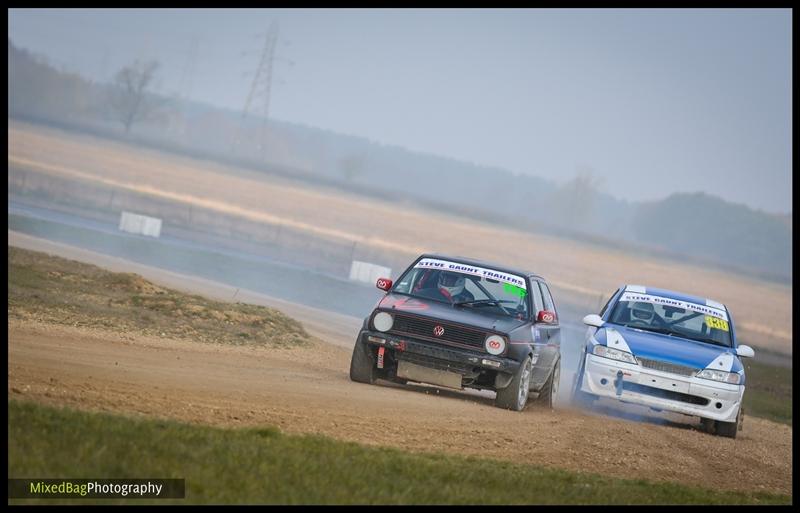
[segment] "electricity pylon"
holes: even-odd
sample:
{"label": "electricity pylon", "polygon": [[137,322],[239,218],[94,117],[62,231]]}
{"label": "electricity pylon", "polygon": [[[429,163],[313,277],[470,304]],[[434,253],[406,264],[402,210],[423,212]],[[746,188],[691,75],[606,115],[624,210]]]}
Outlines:
{"label": "electricity pylon", "polygon": [[[238,135],[234,140],[233,151],[244,128],[245,121],[249,113],[261,111],[262,117],[259,138],[259,147],[262,161],[265,160],[266,154],[267,127],[269,115],[270,98],[273,74],[273,64],[275,57],[275,51],[277,44],[279,27],[277,21],[272,21],[266,35],[263,50],[247,97],[244,106]],[[257,108],[260,101],[260,109]]]}

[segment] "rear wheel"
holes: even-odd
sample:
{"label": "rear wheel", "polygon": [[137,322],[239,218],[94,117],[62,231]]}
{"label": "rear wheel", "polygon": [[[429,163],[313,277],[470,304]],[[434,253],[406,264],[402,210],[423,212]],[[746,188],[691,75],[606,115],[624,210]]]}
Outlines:
{"label": "rear wheel", "polygon": [[375,361],[368,345],[362,342],[359,338],[355,343],[351,359],[350,374],[350,380],[358,382],[371,384],[375,382],[376,376]]}
{"label": "rear wheel", "polygon": [[530,380],[532,369],[531,359],[528,355],[517,370],[508,386],[497,391],[495,403],[497,407],[518,411],[522,411],[526,406],[529,393]]}

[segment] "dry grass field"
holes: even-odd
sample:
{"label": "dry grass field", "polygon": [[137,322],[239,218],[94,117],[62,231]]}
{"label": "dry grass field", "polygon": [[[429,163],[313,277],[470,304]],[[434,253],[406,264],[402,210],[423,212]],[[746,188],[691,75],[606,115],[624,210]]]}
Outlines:
{"label": "dry grass field", "polygon": [[480,258],[535,270],[551,281],[559,295],[594,308],[622,283],[635,283],[678,290],[727,303],[736,318],[740,338],[755,346],[791,354],[792,310],[792,287],[753,279],[735,273],[646,256],[630,254],[572,240],[502,228],[434,211],[313,187],[218,164],[8,120],[8,165],[55,177],[85,181],[180,202],[266,224],[280,224],[312,235],[355,243],[391,255],[393,260],[407,262],[424,251],[436,251]]}

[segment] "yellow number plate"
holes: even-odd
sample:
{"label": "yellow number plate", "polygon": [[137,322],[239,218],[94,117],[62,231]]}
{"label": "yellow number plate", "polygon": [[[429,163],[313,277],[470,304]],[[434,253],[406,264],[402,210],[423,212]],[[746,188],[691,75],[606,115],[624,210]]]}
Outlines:
{"label": "yellow number plate", "polygon": [[711,316],[705,316],[705,322],[710,328],[723,330],[724,331],[729,331],[729,326],[727,321]]}

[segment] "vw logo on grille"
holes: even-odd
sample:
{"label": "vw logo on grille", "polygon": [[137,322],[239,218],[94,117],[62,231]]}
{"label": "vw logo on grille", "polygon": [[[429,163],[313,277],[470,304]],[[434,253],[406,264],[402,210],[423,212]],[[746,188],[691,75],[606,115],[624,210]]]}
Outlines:
{"label": "vw logo on grille", "polygon": [[445,330],[444,329],[441,325],[438,325],[434,327],[433,332],[436,337],[440,337],[444,334]]}

